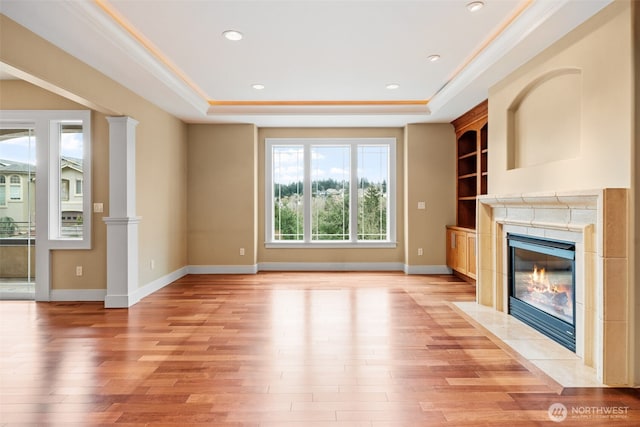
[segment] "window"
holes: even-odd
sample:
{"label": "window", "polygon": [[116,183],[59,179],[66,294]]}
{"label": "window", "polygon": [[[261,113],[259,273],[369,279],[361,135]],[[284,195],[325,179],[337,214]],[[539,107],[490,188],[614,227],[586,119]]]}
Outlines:
{"label": "window", "polygon": [[[35,206],[41,206],[36,211],[35,215],[38,225],[37,236],[42,245],[46,243],[48,249],[91,249],[91,140],[91,111],[51,110],[23,110],[17,111],[3,110],[0,120],[0,129],[21,129],[27,124],[31,135],[35,135],[35,156],[38,160],[37,173],[38,180],[32,181],[24,175],[15,175],[19,181],[14,182],[13,175],[6,177],[4,195],[0,189],[0,203],[3,196],[9,202],[22,199],[24,193],[35,185]],[[81,181],[80,188],[82,195],[77,196],[77,180]],[[15,199],[19,194],[21,199]]]}
{"label": "window", "polygon": [[6,176],[2,175],[0,175],[0,207],[5,207],[7,206],[7,202],[6,181]]}
{"label": "window", "polygon": [[327,139],[268,139],[266,141],[266,192],[266,243],[279,247],[289,244],[297,246],[306,244],[310,246],[335,244],[339,246],[360,245],[391,247],[395,246],[395,138]]}
{"label": "window", "polygon": [[63,179],[61,180],[61,184],[60,193],[61,201],[68,201],[69,199],[69,180],[67,179]]}
{"label": "window", "polygon": [[22,181],[19,175],[11,175],[10,178],[9,197],[10,201],[22,201]]}
{"label": "window", "polygon": [[[83,199],[82,190],[82,182],[86,175],[84,158],[86,157],[85,151],[87,146],[87,135],[88,120],[70,118],[51,122],[51,143],[57,148],[55,158],[51,158],[55,163],[55,168],[50,171],[58,174],[60,184],[58,204],[56,211],[58,215],[55,226],[49,231],[58,239],[83,239],[83,230],[85,225],[83,219],[89,211]],[[75,189],[70,185],[75,182]]]}

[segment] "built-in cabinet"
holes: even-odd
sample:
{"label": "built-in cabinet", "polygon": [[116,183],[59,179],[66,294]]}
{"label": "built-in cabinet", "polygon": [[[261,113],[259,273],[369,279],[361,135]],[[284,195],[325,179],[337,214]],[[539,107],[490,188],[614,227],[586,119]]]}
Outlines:
{"label": "built-in cabinet", "polygon": [[456,225],[447,227],[447,265],[455,271],[464,275],[475,279],[476,273],[476,231],[476,213],[477,195],[487,194],[488,174],[488,102],[484,101],[452,122],[456,133]]}
{"label": "built-in cabinet", "polygon": [[446,255],[447,265],[454,271],[474,279],[476,278],[476,231],[469,229],[452,226],[448,226],[446,231],[447,242]]}

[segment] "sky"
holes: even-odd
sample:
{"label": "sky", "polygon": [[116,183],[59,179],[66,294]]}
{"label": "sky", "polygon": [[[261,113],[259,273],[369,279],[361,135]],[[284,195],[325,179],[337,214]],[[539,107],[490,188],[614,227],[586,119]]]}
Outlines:
{"label": "sky", "polygon": [[[345,146],[328,146],[320,147],[316,146],[312,151],[312,179],[322,180],[331,178],[339,181],[349,179],[349,169],[350,165],[349,148]],[[287,184],[304,180],[303,167],[304,163],[302,147],[296,146],[277,146],[273,158],[274,166],[274,182],[282,184]],[[388,163],[389,159],[387,146],[360,146],[359,153],[358,178],[367,178],[370,182],[381,182],[388,179]]]}
{"label": "sky", "polygon": [[[25,163],[35,163],[35,152],[34,137],[24,137],[12,138],[4,140],[0,140],[0,159],[15,161]],[[63,133],[61,140],[61,154],[66,157],[83,158],[83,153],[82,148],[83,142],[81,133]]]}

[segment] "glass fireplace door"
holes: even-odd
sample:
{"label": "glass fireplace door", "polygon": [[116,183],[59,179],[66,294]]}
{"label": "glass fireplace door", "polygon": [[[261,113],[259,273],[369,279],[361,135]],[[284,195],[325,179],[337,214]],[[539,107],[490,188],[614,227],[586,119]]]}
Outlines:
{"label": "glass fireplace door", "polygon": [[510,314],[575,351],[575,247],[573,243],[531,238],[526,236],[508,235],[508,241],[510,252],[510,272],[509,283],[510,291],[509,306]]}
{"label": "glass fireplace door", "polygon": [[573,273],[573,260],[519,248],[515,248],[514,255],[514,297],[570,324],[574,324],[574,314],[573,299],[574,294]]}

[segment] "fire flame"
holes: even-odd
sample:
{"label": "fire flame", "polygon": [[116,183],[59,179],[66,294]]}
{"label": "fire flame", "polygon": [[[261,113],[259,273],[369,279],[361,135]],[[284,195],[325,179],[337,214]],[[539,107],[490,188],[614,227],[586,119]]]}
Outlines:
{"label": "fire flame", "polygon": [[525,271],[521,271],[522,276],[516,282],[515,297],[544,311],[552,315],[557,316],[570,323],[573,321],[573,284],[571,278],[566,276],[568,272],[551,270],[549,273],[544,267],[543,269],[534,264],[533,270]]}
{"label": "fire flame", "polygon": [[532,280],[537,283],[544,283],[544,282],[546,278],[546,270],[543,268],[539,270],[537,266],[534,266],[534,270],[532,276]]}
{"label": "fire flame", "polygon": [[558,292],[557,286],[552,286],[549,281],[544,268],[539,269],[535,265],[533,272],[530,276],[530,284],[534,291],[541,292]]}

